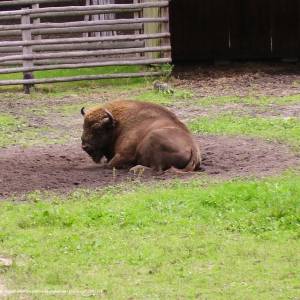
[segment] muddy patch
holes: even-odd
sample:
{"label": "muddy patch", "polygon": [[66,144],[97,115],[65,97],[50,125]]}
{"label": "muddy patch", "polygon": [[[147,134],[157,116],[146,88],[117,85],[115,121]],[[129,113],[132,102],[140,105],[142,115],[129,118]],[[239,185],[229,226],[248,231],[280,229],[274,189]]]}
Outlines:
{"label": "muddy patch", "polygon": [[[81,149],[79,143],[70,145],[54,145],[28,149],[12,148],[0,150],[1,159],[0,164],[0,198],[5,198],[12,195],[19,195],[36,190],[70,191],[76,188],[99,188],[123,182],[135,180],[138,178],[124,170],[113,171],[104,169],[99,165],[94,164]],[[203,167],[205,171],[197,173],[182,175],[166,173],[162,174],[152,173],[145,174],[139,179],[143,182],[167,180],[172,178],[209,175],[227,179],[236,177],[276,175],[289,168],[294,168],[300,165],[300,158],[289,150],[287,146],[249,138],[239,138],[220,136],[205,136],[196,138],[202,146],[203,158]]]}

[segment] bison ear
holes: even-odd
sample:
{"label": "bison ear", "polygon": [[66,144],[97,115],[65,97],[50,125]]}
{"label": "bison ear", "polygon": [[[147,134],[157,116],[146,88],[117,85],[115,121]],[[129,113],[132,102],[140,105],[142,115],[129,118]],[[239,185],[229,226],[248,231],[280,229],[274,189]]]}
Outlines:
{"label": "bison ear", "polygon": [[106,117],[104,118],[98,122],[93,124],[92,126],[92,130],[97,131],[99,131],[103,129],[109,129],[114,128],[115,124],[114,126],[115,123],[112,123],[111,119],[108,117]]}
{"label": "bison ear", "polygon": [[110,129],[115,127],[116,125],[116,121],[113,116],[108,110],[104,109],[104,110],[107,115],[102,119],[92,125],[92,129],[95,131],[98,131],[104,129]]}

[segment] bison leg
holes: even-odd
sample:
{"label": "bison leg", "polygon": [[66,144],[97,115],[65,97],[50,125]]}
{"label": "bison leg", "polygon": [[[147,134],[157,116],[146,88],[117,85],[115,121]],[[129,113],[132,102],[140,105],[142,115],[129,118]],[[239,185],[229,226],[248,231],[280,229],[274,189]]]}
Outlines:
{"label": "bison leg", "polygon": [[151,170],[151,168],[141,165],[137,165],[129,169],[129,172],[131,172],[135,175],[141,176],[142,175],[146,172],[144,171]]}
{"label": "bison leg", "polygon": [[165,173],[178,175],[182,175],[187,173],[188,172],[181,169],[179,169],[172,167],[163,172]]}
{"label": "bison leg", "polygon": [[108,162],[107,167],[109,168],[113,168],[120,169],[125,168],[131,165],[131,159],[130,161],[127,157],[123,156],[119,153],[118,153]]}

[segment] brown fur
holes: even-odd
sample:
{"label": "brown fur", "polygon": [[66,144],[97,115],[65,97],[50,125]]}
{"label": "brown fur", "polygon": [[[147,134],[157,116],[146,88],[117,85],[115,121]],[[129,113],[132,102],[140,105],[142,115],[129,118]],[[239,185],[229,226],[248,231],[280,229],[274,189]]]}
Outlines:
{"label": "brown fur", "polygon": [[[85,114],[84,123],[84,128],[82,138],[83,149],[93,158],[95,162],[99,162],[103,156],[107,158],[109,167],[122,168],[136,165],[137,164],[146,166],[158,170],[166,170],[172,167],[188,171],[193,171],[199,169],[201,161],[200,149],[185,125],[171,112],[162,106],[150,103],[143,102],[119,100],[107,103],[101,107],[94,107]],[[105,110],[111,113],[116,123],[112,125]]]}

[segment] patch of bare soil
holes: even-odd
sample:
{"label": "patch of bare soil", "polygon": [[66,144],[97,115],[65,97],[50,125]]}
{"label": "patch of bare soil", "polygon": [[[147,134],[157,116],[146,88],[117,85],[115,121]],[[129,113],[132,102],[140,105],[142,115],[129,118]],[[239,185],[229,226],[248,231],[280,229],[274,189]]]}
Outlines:
{"label": "patch of bare soil", "polygon": [[[136,180],[136,175],[130,174],[125,170],[117,170],[115,174],[110,170],[104,169],[99,165],[93,163],[81,149],[79,144],[70,145],[54,145],[41,148],[22,149],[16,148],[0,149],[0,198],[5,198],[14,194],[21,195],[34,190],[70,191],[76,188],[100,188],[122,182]],[[249,138],[204,136],[197,138],[202,145],[204,172],[182,175],[167,173],[162,174],[154,173],[146,173],[139,179],[143,182],[166,180],[177,177],[184,178],[197,175],[203,176],[203,174],[225,178],[275,175],[289,168],[294,168],[300,165],[300,158],[289,150],[287,146]]]}
{"label": "patch of bare soil", "polygon": [[264,112],[263,115],[270,116],[280,117],[289,118],[289,117],[296,118],[300,118],[300,104],[298,103],[296,103],[296,104],[280,106],[278,105],[273,105],[269,106],[269,109]]}
{"label": "patch of bare soil", "polygon": [[177,116],[182,122],[187,123],[192,120],[201,117],[209,117],[213,118],[223,114],[230,113],[237,113],[247,115],[257,115],[262,113],[262,109],[244,106],[240,104],[226,104],[221,106],[213,105],[205,107],[193,106],[186,107],[182,107],[170,106],[169,108],[172,112],[176,114]]}
{"label": "patch of bare soil", "polygon": [[191,88],[196,95],[201,97],[216,96],[230,96],[234,95],[239,96],[258,95],[273,96],[286,96],[300,93],[300,70],[298,64],[252,64],[232,63],[225,66],[220,66],[202,65],[198,66],[194,64],[190,65],[180,65],[175,68],[174,73],[176,80],[175,84],[182,87]]}
{"label": "patch of bare soil", "polygon": [[241,116],[262,117],[269,117],[292,118],[300,118],[300,104],[298,103],[287,105],[283,105],[271,104],[267,106],[262,106],[246,105],[235,103],[231,104],[219,105],[213,105],[201,107],[197,106],[183,107],[177,107],[173,106],[168,108],[171,110],[178,116],[180,120],[186,123],[194,119],[201,117],[209,117],[213,118],[221,115],[228,114],[233,114]]}

